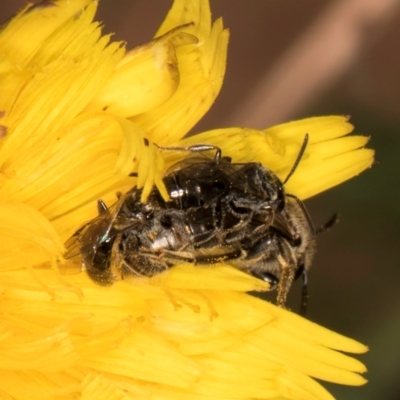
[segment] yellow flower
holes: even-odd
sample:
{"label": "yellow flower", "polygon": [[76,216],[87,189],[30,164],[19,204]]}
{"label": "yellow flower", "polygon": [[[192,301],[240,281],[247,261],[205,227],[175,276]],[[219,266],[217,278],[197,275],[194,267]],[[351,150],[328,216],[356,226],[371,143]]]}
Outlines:
{"label": "yellow flower", "polygon": [[[1,298],[0,340],[0,398],[11,399],[251,399],[332,399],[331,395],[313,378],[351,385],[363,385],[364,365],[340,352],[363,353],[365,346],[314,324],[288,311],[251,296],[245,292],[268,290],[267,284],[226,265],[204,268],[182,265],[154,278],[118,283],[109,288],[97,286],[83,272],[70,270],[63,259],[65,241],[80,225],[96,216],[96,202],[100,197],[108,204],[114,203],[116,192],[125,192],[135,185],[142,186],[144,199],[154,184],[164,191],[161,178],[165,167],[185,155],[162,152],[153,144],[182,146],[194,143],[214,143],[236,161],[260,160],[284,179],[293,164],[306,133],[311,137],[302,162],[286,186],[287,191],[304,199],[352,177],[372,164],[373,151],[362,148],[367,140],[358,136],[345,136],[353,130],[345,117],[321,117],[294,122],[259,131],[241,128],[231,128],[207,132],[181,140],[209,108],[220,90],[224,74],[228,36],[220,19],[212,23],[207,0],[176,0],[169,14],[152,41],[127,53],[122,44],[110,42],[110,37],[101,35],[99,24],[92,21],[98,4],[91,0],[59,0],[28,7],[15,17],[0,33],[0,276]],[[137,171],[138,178],[128,176]],[[146,147],[144,137],[151,141]]]}

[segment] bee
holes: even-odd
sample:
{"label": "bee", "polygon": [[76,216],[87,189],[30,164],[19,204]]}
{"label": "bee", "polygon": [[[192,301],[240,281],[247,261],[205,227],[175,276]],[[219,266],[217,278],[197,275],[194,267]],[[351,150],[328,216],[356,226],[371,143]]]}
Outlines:
{"label": "bee", "polygon": [[285,209],[276,215],[267,235],[254,244],[247,245],[249,253],[247,257],[250,262],[251,274],[269,283],[272,289],[277,289],[277,304],[284,306],[290,288],[294,280],[303,277],[303,286],[301,308],[301,314],[305,314],[308,300],[307,273],[311,266],[316,250],[316,240],[317,232],[304,204],[296,197],[292,195],[287,195]]}
{"label": "bee", "polygon": [[[136,187],[121,195],[116,203],[109,208],[102,200],[98,201],[98,217],[87,223],[66,242],[66,259],[80,257],[83,267],[94,282],[104,286],[110,286],[116,281],[131,276],[153,276],[167,270],[177,264],[185,262],[202,265],[224,262],[266,281],[278,291],[277,304],[284,306],[292,281],[309,270],[315,250],[315,229],[302,202],[293,195],[285,194],[284,185],[296,168],[305,149],[306,141],[290,173],[284,182],[259,162],[233,163],[229,157],[222,157],[220,148],[209,145],[196,145],[185,148],[172,148],[172,150],[189,150],[191,155],[170,168],[164,176],[163,181],[170,197],[169,201],[164,199],[155,185],[145,203],[140,201],[142,190]],[[213,158],[197,155],[207,150],[216,150]]]}

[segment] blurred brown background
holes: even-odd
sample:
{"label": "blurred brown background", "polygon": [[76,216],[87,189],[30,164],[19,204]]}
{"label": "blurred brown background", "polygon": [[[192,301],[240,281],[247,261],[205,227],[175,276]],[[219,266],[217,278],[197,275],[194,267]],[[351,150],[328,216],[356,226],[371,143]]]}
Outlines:
{"label": "blurred brown background", "polygon": [[[312,320],[370,345],[370,352],[361,358],[367,364],[369,384],[358,389],[328,385],[337,399],[394,400],[400,399],[400,267],[399,263],[400,189],[399,181],[400,137],[400,1],[394,0],[241,0],[210,0],[214,17],[223,16],[225,25],[230,28],[231,34],[227,74],[223,89],[213,108],[194,131],[233,125],[264,127],[280,122],[310,116],[329,114],[351,115],[357,132],[371,136],[370,146],[377,150],[377,164],[359,177],[306,202],[317,226],[323,223],[336,211],[341,212],[341,221],[335,228],[319,237],[318,253],[310,277],[311,299],[308,316]],[[150,39],[168,10],[172,0],[101,0],[97,18],[105,22],[105,32],[115,32],[115,40],[127,40],[129,48]],[[1,0],[0,20],[5,21],[24,4],[24,0]],[[300,282],[291,294],[291,308],[298,309]]]}

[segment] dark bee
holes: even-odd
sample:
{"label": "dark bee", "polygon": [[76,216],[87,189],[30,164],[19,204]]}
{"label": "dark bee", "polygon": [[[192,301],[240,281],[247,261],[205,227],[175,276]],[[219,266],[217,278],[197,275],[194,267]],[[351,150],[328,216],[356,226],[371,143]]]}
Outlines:
{"label": "dark bee", "polygon": [[[156,187],[153,188],[146,202],[140,202],[141,190],[135,187],[122,196],[110,209],[100,200],[98,204],[99,216],[79,229],[66,243],[67,251],[65,258],[80,256],[84,267],[92,280],[101,285],[110,285],[117,280],[130,276],[153,276],[179,263],[209,264],[225,262],[268,282],[278,289],[277,304],[284,305],[288,291],[293,280],[309,269],[315,248],[315,231],[302,202],[293,196],[285,194],[282,182],[274,174],[259,163],[232,163],[228,157],[221,157],[220,149],[206,145],[197,145],[185,149],[195,153],[215,148],[216,152],[214,159],[193,155],[171,167],[162,179],[171,198],[166,202]],[[304,144],[289,177],[298,164],[305,147]]]}
{"label": "dark bee", "polygon": [[316,236],[317,232],[303,203],[297,198],[291,195],[287,195],[285,210],[277,214],[269,230],[269,234],[264,237],[257,243],[250,246],[249,258],[254,262],[251,265],[251,273],[255,276],[270,283],[271,287],[278,289],[277,303],[281,305],[285,305],[287,294],[293,281],[301,277],[303,278],[303,288],[301,309],[301,313],[304,314],[306,310],[308,298],[307,279],[307,272],[311,266],[315,254],[316,246]]}

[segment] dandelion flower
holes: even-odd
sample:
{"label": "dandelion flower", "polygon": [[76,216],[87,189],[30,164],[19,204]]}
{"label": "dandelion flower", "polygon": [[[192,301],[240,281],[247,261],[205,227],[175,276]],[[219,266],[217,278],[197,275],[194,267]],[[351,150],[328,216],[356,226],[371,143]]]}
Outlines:
{"label": "dandelion flower", "polygon": [[[342,353],[363,353],[366,346],[310,322],[288,311],[251,296],[246,292],[268,290],[268,285],[227,265],[204,268],[180,265],[157,277],[117,283],[108,288],[97,286],[81,271],[69,271],[63,259],[65,241],[76,229],[96,215],[96,201],[101,198],[108,204],[114,203],[116,192],[125,192],[135,185],[142,187],[144,199],[155,183],[165,195],[161,178],[166,167],[175,161],[176,154],[163,153],[156,145],[188,145],[192,143],[211,143],[219,146],[236,161],[261,161],[283,179],[291,167],[306,133],[310,135],[310,142],[300,166],[287,185],[287,191],[305,199],[358,174],[372,164],[373,151],[363,148],[367,140],[359,136],[346,136],[353,129],[345,117],[322,117],[293,122],[260,131],[242,128],[221,129],[182,139],[207,111],[220,90],[224,76],[228,36],[220,19],[212,23],[208,0],[177,0],[153,40],[128,52],[121,43],[114,43],[93,20],[97,3],[91,0],[57,0],[26,7],[0,31],[0,252],[1,319],[0,324],[0,397],[6,399],[205,399],[329,399],[333,397],[313,378],[349,385],[363,385],[364,364]],[[139,177],[128,176],[135,171]]]}

